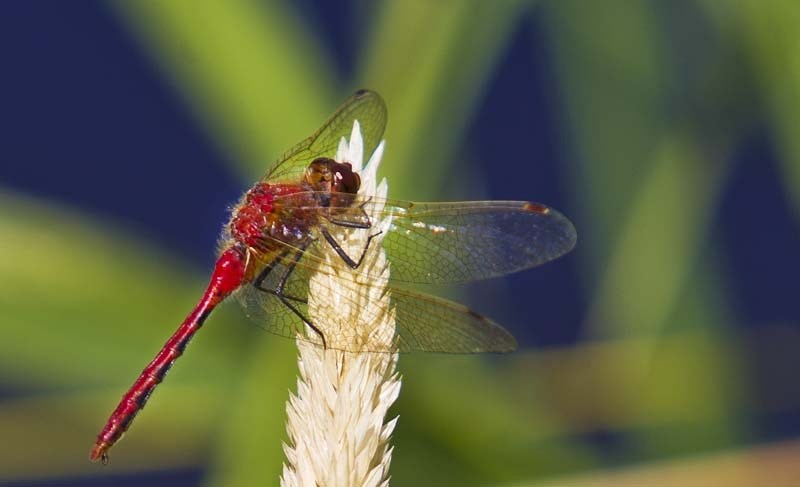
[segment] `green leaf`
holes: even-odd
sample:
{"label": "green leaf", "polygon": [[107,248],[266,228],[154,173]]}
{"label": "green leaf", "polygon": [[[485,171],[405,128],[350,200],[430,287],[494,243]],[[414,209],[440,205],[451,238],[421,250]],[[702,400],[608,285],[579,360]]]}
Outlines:
{"label": "green leaf", "polygon": [[286,149],[312,132],[335,105],[336,74],[313,33],[280,2],[263,3],[250,0],[231,0],[224,2],[194,2],[189,9],[186,3],[178,1],[145,0],[136,2],[120,1],[111,2],[120,16],[157,62],[232,162],[242,167],[247,179],[262,176],[273,161]]}
{"label": "green leaf", "polygon": [[[94,439],[121,396],[194,305],[203,290],[203,282],[192,277],[177,259],[140,243],[131,234],[112,224],[102,225],[70,211],[4,191],[0,195],[0,250],[6,258],[0,261],[0,306],[3,310],[0,331],[0,384],[18,394],[0,403],[0,423],[5,451],[0,451],[0,472],[8,478],[89,473],[88,452]],[[216,413],[226,385],[233,381],[236,360],[245,346],[226,312],[215,313],[148,404],[147,411],[139,414],[122,446],[113,450],[129,468],[186,465],[197,462],[216,422],[208,419]],[[26,391],[37,396],[20,397]]]}
{"label": "green leaf", "polygon": [[[221,396],[215,387],[173,385],[141,414],[129,433],[110,453],[111,463],[107,470],[98,464],[89,462],[88,456],[102,419],[108,414],[108,398],[119,395],[117,388],[92,392],[78,392],[42,394],[33,397],[0,401],[0,428],[3,432],[3,440],[0,444],[0,482],[26,480],[109,474],[115,475],[168,468],[183,468],[198,465],[207,453],[213,430],[221,409]],[[189,409],[186,404],[198,406]]]}
{"label": "green leaf", "polygon": [[296,349],[293,341],[275,338],[260,341],[241,372],[243,380],[232,396],[223,426],[221,437],[215,449],[215,465],[207,484],[229,487],[245,487],[266,483],[270,484],[277,483],[282,469],[283,457],[282,443],[285,439],[285,404],[295,381],[296,367]]}
{"label": "green leaf", "polygon": [[389,123],[387,129],[387,151],[381,173],[389,179],[392,195],[406,199],[428,199],[442,196],[442,187],[451,187],[454,179],[463,180],[466,167],[455,159],[480,101],[485,87],[525,12],[526,4],[520,1],[493,2],[469,1],[444,3],[394,0],[383,3],[375,20],[369,42],[365,42],[361,78],[366,84],[383,94],[389,107]]}
{"label": "green leaf", "polygon": [[[4,256],[14,256],[0,261],[0,303],[4,315],[0,325],[3,335],[14,340],[0,340],[0,377],[6,384],[32,388],[58,385],[83,386],[131,381],[177,327],[199,298],[203,288],[202,281],[189,278],[189,274],[176,259],[140,244],[131,234],[111,225],[101,226],[73,212],[44,205],[12,193],[0,193],[0,232],[4,237],[0,246]],[[228,371],[232,354],[221,348],[204,356],[205,366],[217,372]],[[207,333],[224,342],[232,343],[233,334]]]}
{"label": "green leaf", "polygon": [[800,215],[800,139],[797,135],[800,131],[800,65],[795,54],[800,47],[800,33],[797,28],[800,23],[800,4],[791,0],[778,0],[762,4],[742,1],[735,3],[734,15],[724,17],[729,27],[743,34],[742,39],[767,111],[776,139],[785,188],[794,205],[795,212]]}

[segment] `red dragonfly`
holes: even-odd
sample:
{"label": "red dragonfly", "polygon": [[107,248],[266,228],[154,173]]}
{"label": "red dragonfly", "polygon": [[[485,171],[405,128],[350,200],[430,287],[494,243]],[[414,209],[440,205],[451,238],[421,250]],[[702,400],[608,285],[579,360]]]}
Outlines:
{"label": "red dragonfly", "polygon": [[[248,315],[273,334],[315,341],[325,347],[355,352],[387,352],[340,340],[336,330],[323,331],[308,319],[308,283],[328,255],[335,255],[343,267],[358,269],[373,237],[385,231],[381,244],[392,267],[389,281],[382,273],[374,275],[374,285],[388,288],[397,321],[393,349],[403,351],[424,351],[458,353],[507,352],[517,348],[512,335],[495,322],[459,304],[410,289],[408,285],[454,283],[495,277],[543,264],[571,250],[577,237],[572,223],[556,211],[538,203],[513,201],[414,203],[358,194],[362,178],[349,162],[336,160],[337,149],[357,121],[360,125],[364,154],[371,154],[380,144],[386,121],[386,106],[376,92],[361,89],[349,98],[315,133],[292,148],[273,165],[264,178],[248,190],[233,211],[224,233],[218,259],[203,297],[119,402],[98,437],[89,459],[108,462],[108,450],[119,440],[214,308],[232,293],[238,295]],[[336,236],[336,228],[369,233],[361,253],[349,253]],[[375,222],[384,220],[390,216],[390,224],[378,230]],[[337,288],[327,290],[331,296],[342,296]]]}

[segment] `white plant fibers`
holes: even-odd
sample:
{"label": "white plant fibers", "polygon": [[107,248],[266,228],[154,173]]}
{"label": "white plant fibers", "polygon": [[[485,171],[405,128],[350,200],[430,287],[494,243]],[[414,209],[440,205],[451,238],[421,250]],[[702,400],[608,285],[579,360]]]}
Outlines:
{"label": "white plant fibers", "polygon": [[[389,266],[381,244],[383,233],[374,237],[359,269],[352,270],[342,264],[340,257],[331,251],[309,282],[309,319],[326,335],[328,349],[306,339],[297,339],[299,375],[296,395],[290,396],[287,406],[289,444],[283,445],[287,458],[281,479],[281,486],[320,486],[333,487],[388,486],[392,447],[388,444],[398,418],[383,423],[389,407],[398,398],[401,382],[396,370],[398,355],[394,348],[395,316],[385,289],[378,284],[388,281]],[[363,142],[358,122],[355,122],[349,142],[342,138],[336,160],[350,163],[361,178],[360,194],[377,196],[376,201],[386,197],[388,188],[385,179],[376,187],[376,174],[383,152],[383,141],[376,149],[363,169]],[[366,208],[373,224],[371,229],[345,229],[332,225],[328,226],[346,252],[356,260],[370,236],[388,228],[390,220],[379,221],[380,204]],[[339,348],[387,351],[383,353],[343,352]],[[308,337],[314,337],[316,333],[308,329]],[[371,286],[358,285],[365,282]]]}

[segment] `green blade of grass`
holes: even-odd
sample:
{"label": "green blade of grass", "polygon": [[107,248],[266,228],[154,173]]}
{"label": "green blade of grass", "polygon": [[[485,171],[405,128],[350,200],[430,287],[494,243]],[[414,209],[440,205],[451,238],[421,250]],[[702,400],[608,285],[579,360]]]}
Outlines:
{"label": "green blade of grass", "polygon": [[248,178],[263,175],[271,163],[287,148],[313,131],[332,106],[337,77],[321,47],[315,43],[315,36],[280,2],[261,3],[249,0],[233,0],[224,2],[198,1],[187,8],[187,3],[175,1],[145,0],[134,2],[111,2],[116,10],[184,96],[195,113],[232,162],[242,166]]}
{"label": "green blade of grass", "polygon": [[215,448],[215,464],[206,484],[230,487],[247,487],[263,483],[272,484],[277,483],[282,470],[283,458],[282,442],[286,440],[285,426],[286,422],[285,407],[289,392],[295,382],[296,364],[296,349],[293,341],[276,339],[261,342],[241,372],[243,379],[240,389],[235,392],[235,400],[230,403],[219,441]]}
{"label": "green blade of grass", "polygon": [[[614,2],[604,5],[570,1],[547,4],[550,29],[554,41],[559,81],[566,87],[564,103],[570,143],[577,162],[572,189],[585,213],[576,218],[592,301],[587,323],[587,338],[644,337],[648,344],[630,368],[620,370],[620,374],[636,374],[638,370],[652,371],[663,334],[675,327],[687,327],[687,323],[671,322],[686,295],[698,294],[689,327],[719,329],[725,316],[723,291],[712,281],[700,287],[690,279],[695,273],[715,271],[700,258],[710,251],[707,242],[712,219],[729,170],[728,159],[747,110],[730,110],[740,100],[735,99],[736,89],[716,90],[713,81],[738,75],[726,44],[707,41],[720,36],[714,31],[704,31],[703,44],[710,52],[704,57],[685,49],[690,29],[683,29],[688,22],[704,22],[702,10],[682,10],[682,24],[669,24],[646,2]],[[708,433],[724,440],[705,442],[706,449],[736,438],[742,427],[733,419],[740,405],[730,402],[722,390],[693,383],[687,375],[685,382],[698,388],[685,392],[703,398],[715,415],[718,432]],[[666,454],[672,450],[668,430],[649,429],[635,439],[648,454]],[[653,409],[669,398],[650,390]],[[719,380],[736,383],[742,378],[724,373]],[[671,6],[664,5],[658,13],[670,13]],[[624,3],[626,16],[615,15]]]}
{"label": "green blade of grass", "polygon": [[[109,225],[104,226],[63,209],[48,207],[34,200],[10,193],[0,193],[0,232],[4,235],[0,249],[8,257],[0,262],[0,301],[3,312],[0,328],[2,335],[14,339],[0,340],[0,381],[9,386],[27,388],[125,383],[133,380],[191,309],[202,292],[202,281],[188,278],[188,273],[176,260],[138,243],[130,234]],[[230,373],[236,334],[203,331],[220,345],[204,354],[201,362],[211,374],[201,374],[210,379],[223,377]]]}
{"label": "green blade of grass", "polygon": [[[107,398],[119,395],[119,390],[43,394],[32,397],[0,401],[0,429],[3,433],[3,440],[0,444],[0,483],[25,480],[62,479],[73,476],[114,475],[171,468],[185,468],[200,464],[207,453],[220,410],[221,397],[216,389],[203,386],[184,386],[172,384],[171,389],[160,394],[159,401],[153,401],[145,413],[140,414],[130,433],[110,452],[111,466],[105,469],[99,464],[89,462],[88,456],[102,421],[108,413]],[[186,403],[202,405],[187,413]]]}
{"label": "green blade of grass", "polygon": [[762,4],[751,2],[736,2],[736,11],[725,19],[739,32],[743,32],[743,42],[764,102],[776,137],[785,190],[793,203],[796,214],[800,215],[800,123],[800,65],[797,61],[797,53],[800,48],[800,4],[791,0],[779,0]]}
{"label": "green blade of grass", "polygon": [[389,180],[392,194],[407,199],[426,199],[441,197],[442,187],[452,186],[453,178],[464,178],[465,168],[457,164],[453,157],[464,140],[466,130],[485,88],[527,7],[526,2],[514,1],[491,3],[472,1],[443,3],[420,1],[390,1],[384,3],[374,24],[372,39],[364,49],[361,79],[384,95],[389,106],[390,122],[387,128],[388,146],[382,172]]}
{"label": "green blade of grass", "polygon": [[595,337],[630,334],[645,335],[657,333],[664,328],[691,271],[707,238],[715,205],[723,185],[725,173],[720,165],[703,159],[692,140],[670,136],[651,158],[651,164],[637,187],[628,191],[633,195],[628,212],[620,217],[624,222],[597,291],[588,318],[589,334]]}
{"label": "green blade of grass", "polygon": [[[667,75],[664,71],[664,55],[653,32],[654,14],[642,1],[616,2],[617,7],[569,1],[542,4],[545,20],[554,51],[555,76],[563,94],[566,152],[572,160],[573,189],[569,192],[578,199],[579,208],[591,212],[585,215],[575,214],[581,240],[589,243],[580,247],[586,270],[597,273],[612,250],[643,174],[653,154],[653,146],[658,143],[663,123],[663,89]],[[619,10],[624,2],[625,15],[618,15]]]}

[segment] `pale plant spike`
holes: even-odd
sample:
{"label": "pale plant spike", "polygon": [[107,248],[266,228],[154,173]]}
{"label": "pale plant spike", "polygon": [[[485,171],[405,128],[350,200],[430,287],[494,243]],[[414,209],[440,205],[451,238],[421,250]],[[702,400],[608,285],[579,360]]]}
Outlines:
{"label": "pale plant spike", "polygon": [[341,137],[339,143],[335,160],[340,161],[344,161],[348,153],[348,145],[347,141],[345,137]]}
{"label": "pale plant spike", "polygon": [[358,120],[354,120],[353,128],[349,142],[349,147],[348,154],[345,161],[351,163],[354,171],[361,172],[363,165],[363,141]]}
{"label": "pale plant spike", "polygon": [[[385,192],[381,195],[376,192],[377,175],[377,171],[383,152],[385,144],[381,142],[360,173],[363,181],[362,186],[363,194],[379,196],[383,198],[387,197]],[[365,186],[369,183],[369,187]],[[385,179],[381,182],[384,183]]]}
{"label": "pale plant spike", "polygon": [[[383,233],[375,237],[360,267],[354,271],[342,265],[332,250],[320,265],[322,272],[315,273],[309,281],[308,308],[310,320],[328,337],[340,337],[325,350],[319,343],[310,343],[317,336],[313,330],[306,330],[308,336],[297,340],[299,374],[296,395],[291,396],[286,406],[288,443],[283,445],[287,460],[282,471],[281,482],[282,486],[379,487],[389,485],[389,467],[393,451],[389,442],[398,418],[384,422],[389,407],[399,396],[401,381],[396,369],[398,355],[395,346],[395,311],[390,305],[390,295],[374,282],[387,282],[390,268],[381,244]],[[388,185],[385,179],[377,185],[376,174],[385,147],[382,141],[364,166],[363,140],[357,120],[349,140],[343,138],[337,150],[337,161],[351,163],[362,179],[360,194],[373,195],[380,201],[388,195]],[[391,224],[391,217],[379,220],[382,207],[378,203],[369,209],[373,227],[369,230],[329,228],[349,255],[358,255],[366,244],[366,238]],[[342,352],[338,348],[362,349],[384,350],[389,353],[364,353]],[[357,329],[353,336],[341,338],[334,330]],[[372,286],[359,286],[369,275],[379,276],[381,281],[371,281]],[[341,290],[332,295],[330,289]]]}

